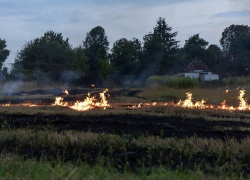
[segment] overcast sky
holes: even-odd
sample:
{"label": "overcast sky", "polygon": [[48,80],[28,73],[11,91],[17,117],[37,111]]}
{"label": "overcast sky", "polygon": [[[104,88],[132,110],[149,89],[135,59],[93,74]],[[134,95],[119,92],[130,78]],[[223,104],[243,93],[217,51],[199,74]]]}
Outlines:
{"label": "overcast sky", "polygon": [[26,42],[42,36],[46,31],[51,30],[57,33],[62,33],[65,39],[67,36],[74,47],[81,45],[86,36],[86,33],[96,26],[102,26],[105,30],[112,49],[113,42],[121,38],[126,38],[131,39],[134,37],[142,40],[143,36],[152,31],[156,24],[156,20],[160,17],[165,18],[173,32],[178,31],[176,39],[180,41],[181,48],[187,39],[193,35],[199,33],[201,38],[205,39],[211,44],[215,44],[219,45],[219,40],[224,29],[232,24],[245,25],[250,26],[250,0],[156,0],[76,0],[0,0],[0,38],[7,40],[7,49],[11,50],[11,53],[5,64],[13,63],[15,58],[15,54]]}

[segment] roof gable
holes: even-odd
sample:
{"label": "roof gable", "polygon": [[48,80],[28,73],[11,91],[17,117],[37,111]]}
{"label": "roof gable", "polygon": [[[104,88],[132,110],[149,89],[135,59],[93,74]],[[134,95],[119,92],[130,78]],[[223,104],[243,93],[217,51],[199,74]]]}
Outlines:
{"label": "roof gable", "polygon": [[184,72],[194,72],[196,70],[202,70],[204,72],[211,72],[211,71],[208,67],[205,62],[204,62],[200,59],[199,58],[195,58],[185,69]]}

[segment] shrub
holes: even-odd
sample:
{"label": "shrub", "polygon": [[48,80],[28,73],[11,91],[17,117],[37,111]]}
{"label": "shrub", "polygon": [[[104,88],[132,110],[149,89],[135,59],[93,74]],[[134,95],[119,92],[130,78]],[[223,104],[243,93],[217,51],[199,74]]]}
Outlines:
{"label": "shrub", "polygon": [[248,76],[246,77],[242,76],[240,77],[231,77],[222,79],[222,86],[243,86],[250,85],[250,77]]}
{"label": "shrub", "polygon": [[152,87],[163,86],[177,88],[191,88],[199,86],[199,80],[197,79],[193,79],[189,77],[177,76],[151,76],[147,78],[146,82],[146,86],[148,87]]}

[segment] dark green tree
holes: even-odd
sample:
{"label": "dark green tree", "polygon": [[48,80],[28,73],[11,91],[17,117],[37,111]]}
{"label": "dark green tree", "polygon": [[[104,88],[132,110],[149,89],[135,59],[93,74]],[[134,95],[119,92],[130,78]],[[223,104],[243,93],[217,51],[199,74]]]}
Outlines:
{"label": "dark green tree", "polygon": [[206,56],[206,48],[209,43],[202,38],[199,37],[199,34],[196,34],[192,36],[187,40],[185,40],[184,48],[186,55],[187,60],[190,62],[196,58],[197,57],[204,59]]}
{"label": "dark green tree", "polygon": [[113,44],[113,48],[111,49],[110,58],[111,65],[113,66],[114,70],[114,79],[117,84],[122,83],[123,80],[130,79],[134,77],[136,68],[138,63],[141,56],[142,51],[141,42],[137,39],[133,38],[132,40],[127,40],[126,38],[122,38],[118,40]]}
{"label": "dark green tree", "polygon": [[218,69],[218,65],[220,62],[222,58],[222,53],[221,48],[214,44],[210,44],[206,50],[206,55],[204,59],[204,60],[210,69],[215,72],[219,73],[221,71],[219,70]]}
{"label": "dark green tree", "polygon": [[[62,81],[62,74],[66,71],[72,71],[85,72],[88,68],[86,64],[87,62],[87,57],[83,55],[84,51],[80,48],[73,49],[69,42],[69,38],[64,39],[61,33],[56,33],[52,31],[47,31],[41,38],[37,38],[26,43],[22,48],[17,54],[11,75],[15,79],[19,77],[14,75],[21,73],[25,75],[26,79],[35,79],[42,82],[50,80],[57,81]],[[79,77],[82,75],[80,73]]]}
{"label": "dark green tree", "polygon": [[74,71],[76,71],[80,72],[83,77],[88,76],[89,72],[89,60],[85,53],[85,49],[81,46],[74,48],[73,51],[73,55],[71,63],[70,68],[71,69]]}
{"label": "dark green tree", "polygon": [[222,33],[222,36],[220,40],[220,45],[221,43],[223,54],[224,52],[224,56],[230,56],[230,54],[231,44],[242,34],[249,33],[250,31],[250,27],[249,27],[246,25],[235,25],[233,24],[231,25],[225,29],[224,30]]}
{"label": "dark green tree", "polygon": [[97,84],[102,84],[104,80],[108,78],[108,77],[111,72],[111,67],[109,63],[108,57],[109,43],[105,34],[105,30],[100,26],[98,26],[94,28],[89,32],[88,32],[86,36],[85,41],[83,41],[83,47],[85,48],[87,57],[89,58],[89,75],[87,81],[88,84],[96,83]]}
{"label": "dark green tree", "polygon": [[232,58],[231,63],[231,67],[232,75],[235,76],[246,76],[250,75],[250,32],[246,32],[241,34],[231,43],[229,51]]}
{"label": "dark green tree", "polygon": [[165,19],[160,17],[157,21],[156,26],[155,28],[154,26],[154,32],[144,36],[143,58],[142,61],[144,71],[147,75],[158,74],[167,74],[172,66],[177,57],[178,43],[179,41],[176,40],[177,32],[172,32],[172,27],[169,27],[165,20]]}
{"label": "dark green tree", "polygon": [[6,66],[2,68],[4,69],[2,70],[4,79],[7,80],[8,80],[9,76],[9,71],[7,67]]}
{"label": "dark green tree", "polygon": [[3,64],[9,55],[10,54],[10,50],[6,49],[7,45],[6,46],[6,41],[3,39],[4,40],[0,39],[0,69],[2,69]]}
{"label": "dark green tree", "polygon": [[227,74],[230,76],[234,76],[249,75],[250,73],[250,58],[249,53],[250,53],[249,49],[250,45],[249,40],[250,28],[246,25],[232,25],[228,27],[222,32],[222,36],[220,40],[220,41],[222,48],[224,59],[226,64],[229,64],[229,68],[226,70],[230,73]]}

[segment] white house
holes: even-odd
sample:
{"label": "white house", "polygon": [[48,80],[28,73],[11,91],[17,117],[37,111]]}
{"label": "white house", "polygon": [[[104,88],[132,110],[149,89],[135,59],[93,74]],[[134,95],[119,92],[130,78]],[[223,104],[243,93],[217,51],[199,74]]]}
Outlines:
{"label": "white house", "polygon": [[212,72],[205,63],[201,59],[197,58],[191,62],[185,69],[184,72],[177,74],[180,76],[182,76],[194,78],[199,78],[200,81],[206,81],[219,80],[219,75]]}

